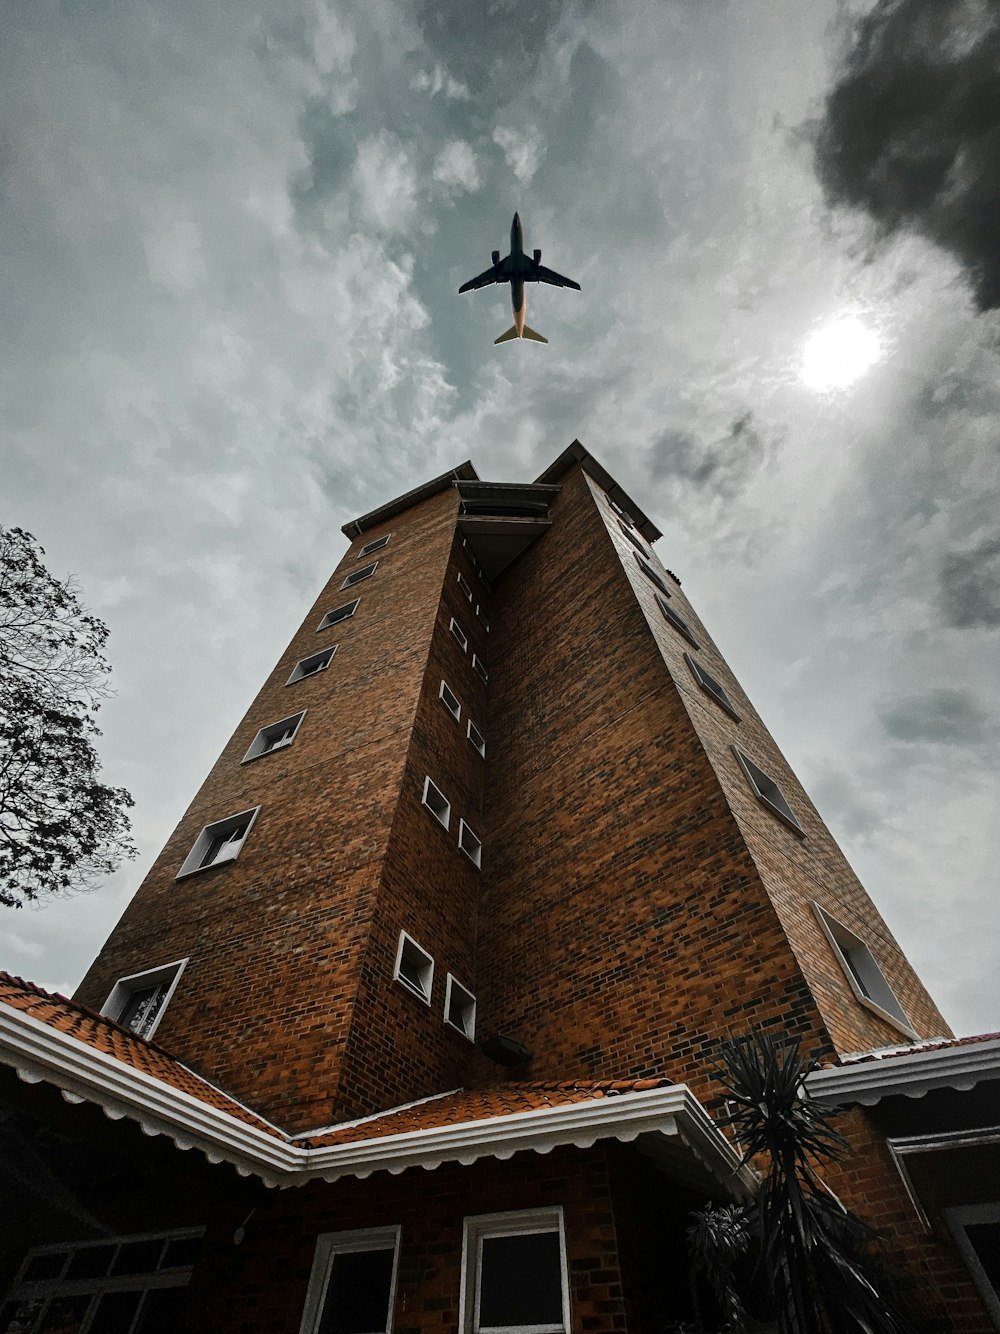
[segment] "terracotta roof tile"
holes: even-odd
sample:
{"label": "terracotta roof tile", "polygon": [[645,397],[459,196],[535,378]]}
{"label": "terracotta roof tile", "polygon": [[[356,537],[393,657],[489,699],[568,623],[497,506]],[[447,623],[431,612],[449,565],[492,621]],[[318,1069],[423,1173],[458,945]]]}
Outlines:
{"label": "terracotta roof tile", "polygon": [[617,1080],[514,1083],[474,1090],[460,1090],[381,1113],[365,1120],[295,1138],[293,1142],[303,1147],[312,1148],[359,1142],[419,1131],[560,1107],[672,1085],[669,1079],[646,1079],[642,1080]]}
{"label": "terracotta roof tile", "polygon": [[280,1138],[285,1138],[280,1132],[210,1083],[190,1070],[163,1048],[69,998],[48,992],[33,983],[0,971],[0,1002],[37,1020],[132,1068],[163,1082],[239,1120]]}
{"label": "terracotta roof tile", "polygon": [[955,1048],[968,1045],[1000,1040],[1000,1032],[989,1033],[953,1038],[937,1038],[899,1046],[875,1049],[842,1055],[839,1059],[840,1066],[888,1060],[913,1054]]}

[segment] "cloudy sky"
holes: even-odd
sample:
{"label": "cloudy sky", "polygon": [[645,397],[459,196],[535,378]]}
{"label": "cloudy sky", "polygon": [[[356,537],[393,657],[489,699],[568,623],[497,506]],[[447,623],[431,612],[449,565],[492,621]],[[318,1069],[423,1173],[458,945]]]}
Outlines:
{"label": "cloudy sky", "polygon": [[[1000,1027],[1000,970],[996,965],[1000,671],[1000,215],[998,208],[1000,12],[989,0],[731,0],[585,3],[579,0],[369,0],[257,0],[40,0],[2,7],[0,51],[1,520],[33,531],[57,574],[77,574],[88,606],[108,622],[117,696],[101,713],[105,778],[132,790],[139,858],[96,894],[0,918],[0,965],[62,991],[74,987],[345,546],[341,523],[470,456],[484,478],[530,481],[576,436],[640,499],[665,534],[659,545],[951,1023],[963,1033]],[[547,264],[579,280],[584,291],[529,290],[529,319],[551,345],[491,343],[511,322],[503,288],[455,295],[505,242],[515,207]]]}

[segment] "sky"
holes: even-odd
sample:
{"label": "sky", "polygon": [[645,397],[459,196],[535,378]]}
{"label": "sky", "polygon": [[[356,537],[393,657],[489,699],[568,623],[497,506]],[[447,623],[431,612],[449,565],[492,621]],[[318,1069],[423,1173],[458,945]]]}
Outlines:
{"label": "sky", "polygon": [[[0,913],[0,967],[66,993],[74,988],[347,545],[341,524],[470,457],[482,478],[530,482],[577,436],[664,530],[656,550],[686,591],[950,1023],[960,1034],[1000,1029],[996,894],[1000,851],[1000,184],[1000,8],[987,0],[655,0],[368,1],[36,0],[0,10],[0,424],[0,520],[34,532],[54,574],[77,576],[86,605],[108,623],[116,694],[99,715],[105,781],[131,789],[138,857],[93,894]],[[506,242],[515,208],[544,263],[579,281],[582,291],[529,287],[528,322],[551,342],[492,344],[511,321],[506,288],[456,295]]]}

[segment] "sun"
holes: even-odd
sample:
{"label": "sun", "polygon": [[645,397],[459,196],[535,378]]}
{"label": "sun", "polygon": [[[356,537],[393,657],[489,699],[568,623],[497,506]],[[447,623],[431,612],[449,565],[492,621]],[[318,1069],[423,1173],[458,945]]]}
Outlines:
{"label": "sun", "polygon": [[811,334],[806,343],[800,373],[801,380],[813,389],[824,390],[846,387],[853,383],[881,359],[883,352],[882,344],[877,334],[856,315],[843,315],[824,325]]}

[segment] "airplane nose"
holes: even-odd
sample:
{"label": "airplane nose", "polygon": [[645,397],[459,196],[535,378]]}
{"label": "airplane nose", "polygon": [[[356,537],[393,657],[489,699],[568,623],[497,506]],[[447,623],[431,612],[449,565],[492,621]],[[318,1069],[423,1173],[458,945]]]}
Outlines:
{"label": "airplane nose", "polygon": [[516,226],[520,222],[519,215],[516,211],[513,218],[513,222]]}

